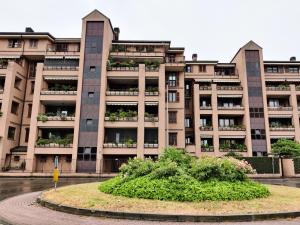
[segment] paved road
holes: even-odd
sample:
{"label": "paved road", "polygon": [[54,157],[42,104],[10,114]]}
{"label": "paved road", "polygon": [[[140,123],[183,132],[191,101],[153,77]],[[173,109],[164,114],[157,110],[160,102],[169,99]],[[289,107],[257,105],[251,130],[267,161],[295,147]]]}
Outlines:
{"label": "paved road", "polygon": [[[87,217],[72,215],[54,211],[41,207],[34,202],[39,193],[38,191],[44,190],[53,186],[52,182],[50,178],[37,178],[33,179],[23,178],[0,178],[0,200],[4,199],[0,204],[0,224],[5,224],[4,221],[10,221],[11,224],[16,225],[51,225],[55,224],[60,225],[75,225],[79,224],[98,225],[140,225],[138,224],[147,225],[174,225],[192,225],[196,224],[207,225],[216,225],[221,223],[179,223],[163,222],[140,221],[118,220],[102,218]],[[300,218],[297,219],[285,220],[250,222],[240,223],[223,223],[221,225],[271,225],[275,224],[286,225],[300,225]],[[300,188],[300,179],[275,179],[269,180],[265,179],[259,181],[266,183],[291,186]],[[60,186],[70,184],[92,182],[99,180],[94,178],[89,179],[83,178],[65,178],[60,180]],[[9,198],[9,197],[14,196],[16,197]],[[3,221],[1,223],[1,217]]]}
{"label": "paved road", "polygon": [[[216,225],[222,223],[186,223],[163,222],[145,221],[122,220],[99,218],[91,217],[79,216],[58,212],[41,207],[35,203],[36,198],[40,192],[34,192],[10,198],[5,200],[0,203],[0,215],[4,220],[9,220],[12,224],[25,225],[51,225],[55,224],[62,225],[79,225],[83,224],[90,225],[141,225],[139,224],[148,225],[200,225]],[[300,217],[299,219],[289,220],[263,221],[239,223],[223,223],[222,225],[264,225],[300,225]]]}

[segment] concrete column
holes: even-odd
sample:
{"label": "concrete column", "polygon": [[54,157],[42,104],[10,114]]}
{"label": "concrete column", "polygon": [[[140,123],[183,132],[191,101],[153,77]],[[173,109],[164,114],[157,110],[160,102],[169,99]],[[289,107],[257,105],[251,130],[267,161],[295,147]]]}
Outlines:
{"label": "concrete column", "polygon": [[290,103],[292,107],[293,115],[293,122],[295,129],[295,140],[299,142],[300,142],[300,127],[299,123],[298,108],[297,97],[296,93],[296,89],[295,84],[291,84],[293,85],[290,85],[291,90]]}
{"label": "concrete column", "polygon": [[200,84],[196,83],[194,85],[194,96],[193,100],[194,112],[194,122],[195,128],[194,132],[195,136],[194,138],[195,140],[196,156],[199,157],[201,153],[201,146],[200,129],[200,100],[199,85]]}
{"label": "concrete column", "polygon": [[35,158],[34,153],[35,143],[38,136],[37,117],[39,113],[40,105],[40,94],[42,89],[43,77],[43,66],[42,62],[37,64],[36,73],[35,86],[32,105],[32,111],[30,123],[30,133],[28,143],[27,155],[26,164],[26,171],[31,172],[33,172],[35,167]]}
{"label": "concrete column", "polygon": [[140,158],[144,158],[144,123],[145,125],[144,121],[145,101],[145,65],[143,64],[139,64],[139,78],[138,82],[139,82],[138,88],[139,87],[138,106],[138,118],[137,137],[137,157]]}
{"label": "concrete column", "polygon": [[158,114],[159,120],[158,124],[159,122],[158,128],[159,126],[158,135],[159,153],[162,153],[167,144],[166,141],[167,140],[166,133],[166,126],[168,123],[168,121],[166,121],[167,116],[166,103],[166,94],[165,85],[166,87],[165,80],[165,65],[163,64],[160,65],[159,74],[159,110]]}
{"label": "concrete column", "polygon": [[214,151],[217,156],[219,153],[219,139],[218,122],[218,110],[217,93],[217,86],[216,84],[212,84],[212,94],[211,98],[212,112],[212,116],[213,134],[213,139]]}

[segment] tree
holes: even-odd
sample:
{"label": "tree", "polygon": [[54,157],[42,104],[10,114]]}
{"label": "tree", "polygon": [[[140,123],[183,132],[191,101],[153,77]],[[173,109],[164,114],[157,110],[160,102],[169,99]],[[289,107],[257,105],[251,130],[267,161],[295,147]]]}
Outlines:
{"label": "tree", "polygon": [[295,157],[300,156],[300,145],[299,143],[292,140],[284,139],[279,139],[276,143],[272,144],[272,152],[281,156],[290,156]]}

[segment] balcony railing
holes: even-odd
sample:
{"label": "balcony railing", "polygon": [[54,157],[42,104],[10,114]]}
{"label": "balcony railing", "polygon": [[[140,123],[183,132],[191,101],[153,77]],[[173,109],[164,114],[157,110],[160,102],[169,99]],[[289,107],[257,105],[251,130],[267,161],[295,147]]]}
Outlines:
{"label": "balcony railing", "polygon": [[200,110],[211,110],[212,108],[212,106],[200,106]]}
{"label": "balcony railing", "polygon": [[135,89],[130,90],[132,89],[126,90],[110,90],[106,91],[106,95],[109,96],[138,96],[139,92],[137,88],[133,88]]}
{"label": "balcony railing", "polygon": [[144,119],[145,122],[158,122],[159,120],[160,119],[156,116],[145,116]]}
{"label": "balcony railing", "polygon": [[71,148],[73,147],[73,143],[72,139],[68,138],[58,138],[51,140],[53,139],[47,139],[41,138],[36,141],[36,147],[43,148]]}
{"label": "balcony railing", "polygon": [[136,148],[137,146],[137,144],[135,143],[104,143],[103,146],[105,148]]}
{"label": "balcony railing", "polygon": [[296,87],[296,91],[300,91],[300,86],[296,86],[295,89]]}
{"label": "balcony railing", "polygon": [[79,67],[77,66],[44,66],[43,70],[48,71],[78,71],[79,69]]}
{"label": "balcony railing", "polygon": [[295,129],[293,125],[280,125],[272,126],[271,124],[270,129],[272,131],[294,131]]}
{"label": "balcony railing", "polygon": [[159,96],[159,91],[147,91],[146,89],[145,94],[145,96]]}
{"label": "balcony railing", "polygon": [[109,116],[110,117],[106,116],[105,119],[105,121],[112,121],[110,122],[118,121],[122,121],[126,122],[137,121],[138,119],[137,115],[136,117],[125,117]]}
{"label": "balcony railing", "polygon": [[75,120],[75,116],[66,116],[62,115],[58,116],[54,116],[45,114],[39,114],[37,117],[37,121],[47,122],[48,121],[73,121]]}
{"label": "balcony railing", "polygon": [[240,106],[218,106],[218,110],[244,110],[244,107]]}
{"label": "balcony railing", "polygon": [[47,52],[80,52],[80,47],[79,43],[76,47],[74,44],[74,48],[72,51],[69,44],[50,44],[48,45],[47,46]]}
{"label": "balcony railing", "polygon": [[156,143],[145,143],[144,146],[146,148],[158,148],[158,144]]}
{"label": "balcony railing", "polygon": [[235,126],[221,127],[219,127],[219,130],[222,131],[244,131],[247,129],[243,126],[241,125],[237,125]]}
{"label": "balcony railing", "polygon": [[212,87],[210,86],[199,86],[199,90],[212,90]]}
{"label": "balcony railing", "polygon": [[212,131],[213,129],[213,127],[211,126],[200,126],[200,130],[203,131]]}
{"label": "balcony railing", "polygon": [[217,86],[217,90],[243,90],[243,87],[241,86]]}
{"label": "balcony railing", "polygon": [[108,66],[107,69],[109,71],[138,71],[139,69],[139,67],[137,66],[133,67],[121,66]]}
{"label": "balcony railing", "polygon": [[41,93],[41,95],[77,95],[77,91],[73,91],[69,90],[71,91],[63,90],[60,91],[56,90],[57,91],[51,90],[42,90]]}
{"label": "balcony railing", "polygon": [[5,64],[0,64],[0,69],[7,69],[7,66],[9,65]]}
{"label": "balcony railing", "polygon": [[279,106],[275,107],[268,107],[268,110],[271,111],[291,111],[292,109],[292,107],[288,106],[289,107],[282,106]]}
{"label": "balcony railing", "polygon": [[185,57],[183,56],[179,56],[181,57],[166,57],[165,59],[165,63],[184,63],[185,59]]}
{"label": "balcony railing", "polygon": [[233,144],[229,145],[225,144],[221,144],[219,148],[219,151],[222,152],[246,152],[247,150],[247,146],[244,144]]}
{"label": "balcony railing", "polygon": [[201,152],[214,152],[214,147],[212,146],[201,146]]}
{"label": "balcony railing", "polygon": [[290,91],[290,87],[288,86],[268,86],[267,85],[266,90],[271,91]]}

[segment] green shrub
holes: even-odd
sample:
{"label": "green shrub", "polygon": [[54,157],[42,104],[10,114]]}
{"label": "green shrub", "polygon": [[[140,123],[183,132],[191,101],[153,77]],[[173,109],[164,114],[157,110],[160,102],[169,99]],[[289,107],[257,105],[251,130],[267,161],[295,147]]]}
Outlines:
{"label": "green shrub", "polygon": [[292,140],[284,139],[279,139],[276,143],[272,144],[272,149],[273,153],[278,154],[282,156],[286,156],[293,157],[300,156],[300,144],[297,142]]}
{"label": "green shrub", "polygon": [[100,191],[110,194],[138,198],[178,201],[230,200],[245,200],[257,198],[266,197],[270,194],[268,190],[264,185],[251,181],[247,178],[246,174],[255,172],[247,162],[232,158],[203,157],[197,160],[182,149],[168,148],[157,161],[137,159],[130,159],[128,163],[121,166],[119,175],[113,179],[103,182],[99,187]]}

